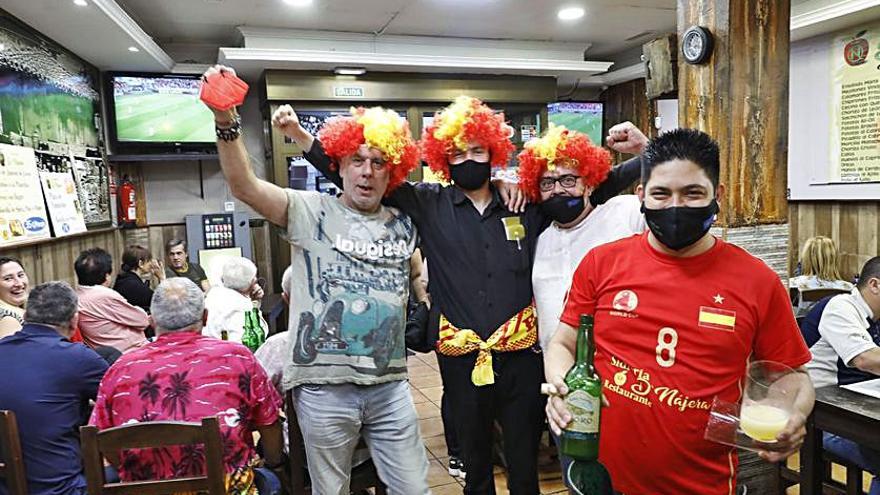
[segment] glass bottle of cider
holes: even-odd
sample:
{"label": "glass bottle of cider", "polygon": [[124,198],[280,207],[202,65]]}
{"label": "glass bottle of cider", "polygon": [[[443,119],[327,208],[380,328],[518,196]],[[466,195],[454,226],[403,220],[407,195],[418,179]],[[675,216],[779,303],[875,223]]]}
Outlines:
{"label": "glass bottle of cider", "polygon": [[577,338],[576,361],[564,378],[569,393],[563,399],[573,419],[562,432],[560,444],[562,454],[578,461],[592,461],[598,459],[599,449],[599,426],[601,402],[601,381],[594,367],[594,350],[593,315],[581,315]]}

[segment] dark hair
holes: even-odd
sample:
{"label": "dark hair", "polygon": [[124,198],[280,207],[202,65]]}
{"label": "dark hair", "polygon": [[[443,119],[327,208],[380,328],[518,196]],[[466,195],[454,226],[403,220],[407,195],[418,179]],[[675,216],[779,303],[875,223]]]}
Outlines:
{"label": "dark hair", "polygon": [[720,167],[719,148],[717,142],[704,132],[694,129],[685,129],[681,128],[666,132],[651,140],[643,154],[643,166],[641,182],[644,186],[650,177],[653,168],[664,163],[677,159],[690,161],[702,168],[716,189],[719,183]]}
{"label": "dark hair", "polygon": [[23,269],[24,267],[20,260],[16,258],[12,257],[0,257],[0,267],[1,267],[6,264],[11,262],[18,263]]}
{"label": "dark hair", "polygon": [[186,241],[184,240],[175,238],[168,241],[165,246],[165,251],[166,255],[170,253],[171,249],[179,245],[183,245],[186,251]]}
{"label": "dark hair", "polygon": [[867,261],[863,267],[859,276],[857,287],[861,289],[865,288],[870,278],[876,278],[880,279],[880,256],[875,256]]}
{"label": "dark hair", "polygon": [[30,291],[26,308],[23,318],[26,323],[38,323],[55,326],[67,326],[77,311],[78,300],[75,292],[67,282],[59,281],[53,281],[38,285]]}
{"label": "dark hair", "polygon": [[131,271],[137,268],[141,261],[148,261],[153,258],[151,252],[142,246],[138,245],[129,245],[122,254],[122,263],[121,267],[122,271]]}
{"label": "dark hair", "polygon": [[79,285],[86,286],[90,286],[103,284],[106,279],[106,276],[112,272],[112,257],[108,252],[100,248],[93,248],[81,252],[75,262],[74,267]]}

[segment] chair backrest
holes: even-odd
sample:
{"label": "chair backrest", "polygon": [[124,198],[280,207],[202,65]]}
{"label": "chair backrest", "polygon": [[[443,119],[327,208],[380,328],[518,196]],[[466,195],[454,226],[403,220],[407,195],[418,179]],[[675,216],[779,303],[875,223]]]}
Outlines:
{"label": "chair backrest", "polygon": [[800,291],[800,299],[804,302],[815,302],[830,296],[848,293],[849,291],[844,289],[828,288],[821,288],[819,289],[809,289]]}
{"label": "chair backrest", "polygon": [[5,479],[7,491],[10,495],[24,495],[28,494],[23,458],[15,415],[12,411],[0,410],[0,478]]}
{"label": "chair backrest", "polygon": [[[115,495],[132,495],[139,494],[158,495],[200,491],[215,495],[226,495],[225,472],[222,455],[223,449],[218,419],[214,417],[206,417],[201,423],[171,422],[149,422],[120,426],[100,431],[94,426],[81,426],[82,455],[84,460],[88,491],[90,495],[110,494]],[[205,445],[206,476],[180,478],[165,480],[107,483],[104,476],[103,463],[104,454],[117,455],[121,450],[199,444]]]}

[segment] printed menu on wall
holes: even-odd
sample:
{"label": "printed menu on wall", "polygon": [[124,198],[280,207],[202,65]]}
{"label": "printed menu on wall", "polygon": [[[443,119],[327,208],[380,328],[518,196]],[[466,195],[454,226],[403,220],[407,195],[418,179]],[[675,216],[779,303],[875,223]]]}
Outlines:
{"label": "printed menu on wall", "polygon": [[55,237],[61,237],[86,231],[86,226],[82,208],[73,175],[69,172],[40,172],[40,177],[47,206]]}
{"label": "printed menu on wall", "polygon": [[834,38],[832,52],[832,117],[830,135],[831,142],[831,182],[869,182],[880,181],[880,24],[875,24]]}
{"label": "printed menu on wall", "polygon": [[49,225],[40,184],[40,179],[33,148],[0,144],[0,247],[8,246],[50,237]]}

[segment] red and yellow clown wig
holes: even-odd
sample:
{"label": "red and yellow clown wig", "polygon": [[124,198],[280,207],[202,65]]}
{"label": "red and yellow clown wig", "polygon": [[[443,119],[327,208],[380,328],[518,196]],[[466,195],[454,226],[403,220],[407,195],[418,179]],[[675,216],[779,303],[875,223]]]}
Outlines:
{"label": "red and yellow clown wig", "polygon": [[576,170],[585,186],[594,188],[605,179],[611,169],[611,160],[610,153],[600,146],[594,145],[586,135],[551,123],[544,136],[530,140],[524,145],[524,149],[518,155],[520,187],[529,199],[536,202],[540,200],[540,181],[545,171],[553,171],[558,165]]}
{"label": "red and yellow clown wig", "polygon": [[350,109],[351,116],[334,117],[328,120],[318,134],[318,138],[321,142],[325,152],[333,161],[333,167],[337,166],[342,158],[354,154],[362,144],[382,151],[388,164],[390,177],[386,192],[386,196],[403,183],[408,173],[419,164],[418,146],[413,139],[408,123],[397,112],[379,107],[366,108],[360,107]]}
{"label": "red and yellow clown wig", "polygon": [[505,123],[504,113],[496,113],[478,99],[462,95],[446,108],[435,114],[433,122],[423,132],[421,143],[422,158],[436,174],[440,175],[446,181],[450,181],[448,155],[455,149],[465,151],[471,142],[477,142],[489,151],[491,166],[506,166],[511,155],[515,148],[510,140],[514,130]]}

